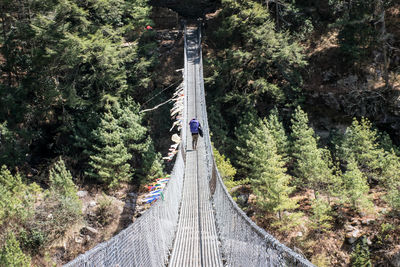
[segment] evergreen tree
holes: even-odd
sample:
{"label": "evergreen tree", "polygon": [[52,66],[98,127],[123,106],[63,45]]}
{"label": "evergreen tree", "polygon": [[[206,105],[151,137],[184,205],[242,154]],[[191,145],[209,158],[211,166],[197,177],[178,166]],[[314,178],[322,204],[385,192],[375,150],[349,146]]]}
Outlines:
{"label": "evergreen tree", "polygon": [[253,112],[249,112],[244,114],[242,118],[240,119],[237,127],[235,127],[235,135],[237,140],[236,143],[236,148],[235,152],[234,161],[240,168],[238,168],[238,176],[243,179],[245,178],[250,171],[251,167],[248,162],[249,160],[248,155],[249,149],[248,145],[248,141],[252,133],[254,133],[256,127],[258,127],[259,120],[257,115]]}
{"label": "evergreen tree", "polygon": [[277,213],[280,220],[283,219],[283,211],[289,211],[295,209],[297,205],[296,201],[289,198],[289,194],[293,191],[294,188],[289,186],[290,176],[285,173],[284,162],[281,156],[277,154],[276,143],[268,129],[266,120],[260,121],[247,141],[248,151],[248,162],[250,169],[249,177],[251,180],[252,188],[254,193],[257,197],[257,206],[262,210],[271,213]]}
{"label": "evergreen tree", "polygon": [[373,0],[354,0],[350,1],[344,0],[328,0],[337,18],[336,25],[339,29],[338,37],[340,48],[343,54],[343,60],[348,63],[356,63],[361,60],[371,51],[377,47],[378,35],[375,25],[379,18],[377,1]]}
{"label": "evergreen tree", "polygon": [[259,1],[225,0],[222,4],[222,9],[219,15],[222,21],[221,26],[212,33],[216,39],[227,40],[216,44],[222,51],[215,59],[211,59],[207,68],[210,72],[206,86],[212,87],[210,100],[221,102],[221,110],[225,120],[229,118],[234,125],[238,116],[238,110],[261,110],[271,103],[284,103],[289,100],[291,105],[296,102],[300,95],[300,87],[302,80],[299,71],[306,63],[298,45],[287,32],[280,32],[276,30],[276,26],[270,17],[268,7]]}
{"label": "evergreen tree", "polygon": [[139,112],[139,106],[130,99],[125,102],[125,107],[120,108],[116,108],[115,112],[118,117],[118,125],[123,129],[122,136],[124,143],[132,157],[129,161],[132,168],[130,169],[140,178],[148,178],[150,179],[162,175],[162,168],[161,155],[155,151],[154,144],[150,137],[146,128],[142,124],[143,119]]}
{"label": "evergreen tree", "polygon": [[27,151],[20,145],[21,140],[18,140],[18,134],[10,130],[7,126],[7,122],[3,122],[5,123],[0,123],[0,165],[13,166],[21,164],[25,159],[25,155]]}
{"label": "evergreen tree", "polygon": [[97,140],[97,144],[93,146],[94,154],[90,157],[90,161],[89,163],[92,168],[87,174],[103,182],[112,188],[118,186],[120,182],[126,182],[131,179],[132,175],[128,161],[131,159],[132,155],[128,154],[128,150],[124,143],[123,134],[123,130],[119,125],[111,110],[107,110],[104,114],[99,127],[93,131],[93,137]]}
{"label": "evergreen tree", "polygon": [[50,174],[49,178],[50,182],[50,189],[54,192],[62,196],[64,196],[72,200],[78,200],[77,191],[76,187],[73,181],[71,173],[67,169],[64,162],[61,157],[59,159],[50,170]]}
{"label": "evergreen tree", "polygon": [[324,232],[331,228],[332,226],[332,216],[330,216],[331,208],[328,202],[322,198],[317,198],[312,201],[312,215],[310,218],[312,222],[311,227],[315,230],[319,231],[320,232]]}
{"label": "evergreen tree", "polygon": [[40,191],[37,185],[34,183],[28,186],[23,183],[21,176],[17,173],[16,175],[12,175],[5,165],[1,167],[0,174],[0,226],[5,226],[2,224],[12,224],[17,225],[22,223],[32,214],[32,210],[34,203],[34,195]]}
{"label": "evergreen tree", "polygon": [[372,203],[368,197],[369,186],[367,182],[366,178],[363,174],[358,168],[356,162],[351,158],[347,166],[347,170],[342,176],[344,188],[343,194],[350,203],[354,209],[367,209],[371,207]]}
{"label": "evergreen tree", "polygon": [[277,149],[277,153],[282,156],[283,160],[287,160],[290,145],[284,128],[282,123],[279,119],[279,115],[276,106],[271,112],[268,118],[267,125],[269,131],[273,137],[276,143]]}
{"label": "evergreen tree", "polygon": [[72,175],[66,168],[63,160],[60,158],[54,165],[50,171],[50,178],[49,176],[50,184],[50,191],[58,201],[60,201],[62,208],[64,212],[68,213],[70,218],[78,219],[82,212],[82,203],[79,199],[77,193],[77,189],[72,179]]}
{"label": "evergreen tree", "polygon": [[362,118],[360,122],[358,120],[354,119],[351,126],[347,128],[344,138],[339,148],[339,158],[347,162],[354,158],[360,170],[370,178],[379,179],[380,165],[379,157],[383,156],[383,150],[379,148],[377,141],[378,136],[377,131],[372,129],[372,125],[367,118]]}
{"label": "evergreen tree", "polygon": [[400,210],[400,159],[393,151],[386,153],[385,157],[382,163],[382,176],[383,184],[387,191],[387,194],[383,197],[389,204],[392,208],[398,211]]}
{"label": "evergreen tree", "polygon": [[314,132],[312,128],[308,126],[308,115],[298,106],[295,111],[291,120],[292,124],[292,132],[291,136],[293,144],[292,147],[292,156],[295,160],[295,173],[299,179],[296,183],[303,184],[314,190],[314,192],[324,191],[327,192],[330,183],[334,182],[332,170],[330,167],[330,163],[324,157],[324,150],[319,149],[317,146],[317,139],[314,135]]}
{"label": "evergreen tree", "polygon": [[24,254],[21,249],[19,243],[16,239],[13,233],[10,233],[7,239],[0,252],[0,266],[6,266],[25,267],[29,267],[31,266],[30,257]]}

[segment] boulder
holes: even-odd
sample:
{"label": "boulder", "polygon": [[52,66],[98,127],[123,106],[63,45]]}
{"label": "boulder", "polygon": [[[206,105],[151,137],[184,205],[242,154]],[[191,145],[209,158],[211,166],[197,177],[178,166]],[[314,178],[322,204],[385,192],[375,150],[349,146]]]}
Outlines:
{"label": "boulder", "polygon": [[351,244],[355,243],[355,242],[361,235],[361,233],[359,229],[354,229],[353,231],[349,232],[346,233],[346,238],[349,244]]}
{"label": "boulder", "polygon": [[376,221],[373,219],[366,219],[361,221],[362,225],[371,225]]}
{"label": "boulder", "polygon": [[390,264],[391,262],[392,266],[400,267],[400,252],[399,252],[395,254],[390,258]]}
{"label": "boulder", "polygon": [[88,226],[86,226],[81,229],[81,233],[86,233],[90,235],[90,234],[95,235],[99,234],[98,233],[98,229],[97,231],[95,228]]}
{"label": "boulder", "polygon": [[77,195],[79,198],[83,198],[87,196],[88,195],[88,191],[79,191],[78,190]]}

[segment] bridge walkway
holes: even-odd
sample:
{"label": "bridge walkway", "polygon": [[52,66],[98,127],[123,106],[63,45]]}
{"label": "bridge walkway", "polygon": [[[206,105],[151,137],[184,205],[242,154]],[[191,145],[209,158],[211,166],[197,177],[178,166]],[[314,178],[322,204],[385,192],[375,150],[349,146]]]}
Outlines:
{"label": "bridge walkway", "polygon": [[[208,186],[205,155],[205,146],[203,138],[199,137],[196,151],[192,149],[192,138],[189,133],[186,138],[187,149],[183,192],[177,232],[173,247],[172,254],[169,266],[223,266],[221,258],[212,204],[210,200],[210,191]],[[195,117],[201,122],[205,120],[201,116],[201,108],[198,101],[200,98],[199,60],[200,54],[196,28],[188,28],[187,37],[187,80],[187,96],[188,106],[186,115],[189,120]],[[185,125],[182,127],[189,127],[189,125]],[[186,132],[190,133],[189,128]]]}

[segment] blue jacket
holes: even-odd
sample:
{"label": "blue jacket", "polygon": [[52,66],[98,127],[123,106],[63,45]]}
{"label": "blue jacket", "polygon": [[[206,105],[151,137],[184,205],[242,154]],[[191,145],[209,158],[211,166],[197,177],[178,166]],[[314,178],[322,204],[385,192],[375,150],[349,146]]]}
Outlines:
{"label": "blue jacket", "polygon": [[193,119],[189,122],[190,128],[191,133],[197,133],[199,132],[199,128],[200,124],[198,120],[194,119]]}

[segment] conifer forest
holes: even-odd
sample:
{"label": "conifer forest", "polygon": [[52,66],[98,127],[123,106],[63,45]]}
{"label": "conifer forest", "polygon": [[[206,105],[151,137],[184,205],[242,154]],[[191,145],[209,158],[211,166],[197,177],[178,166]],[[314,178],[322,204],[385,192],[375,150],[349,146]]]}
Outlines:
{"label": "conifer forest", "polygon": [[[0,266],[61,266],[126,228],[149,207],[137,201],[151,182],[170,173],[174,162],[164,160],[171,142],[171,124],[169,99],[182,81],[183,55],[183,24],[201,25],[206,101],[215,159],[228,191],[242,210],[259,226],[318,266],[400,266],[400,2],[396,0],[232,0],[174,1],[150,0],[0,0]],[[134,195],[133,208],[127,209],[126,203]]]}

